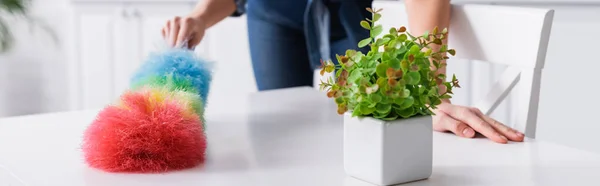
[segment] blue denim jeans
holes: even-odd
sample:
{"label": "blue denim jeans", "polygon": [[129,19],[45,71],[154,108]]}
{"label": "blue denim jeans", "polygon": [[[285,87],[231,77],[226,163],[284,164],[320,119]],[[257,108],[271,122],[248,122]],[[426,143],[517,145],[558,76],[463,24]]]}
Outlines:
{"label": "blue denim jeans", "polygon": [[[310,51],[308,41],[316,38],[308,38],[306,31],[307,10],[313,0],[248,0],[247,9],[247,20],[250,52],[253,70],[259,91],[300,86],[312,86],[314,70],[320,66],[320,62],[313,58],[311,61],[311,56],[316,56],[314,48]],[[369,47],[358,49],[357,44],[359,40],[369,37],[368,30],[358,31],[359,19],[370,18],[370,14],[364,9],[371,6],[371,0],[353,2],[346,4],[325,2],[329,16],[328,40],[329,56],[318,56],[323,59],[331,59],[336,63],[335,54],[343,55],[347,49],[361,50],[366,53]],[[344,14],[353,15],[354,20],[350,20]]]}

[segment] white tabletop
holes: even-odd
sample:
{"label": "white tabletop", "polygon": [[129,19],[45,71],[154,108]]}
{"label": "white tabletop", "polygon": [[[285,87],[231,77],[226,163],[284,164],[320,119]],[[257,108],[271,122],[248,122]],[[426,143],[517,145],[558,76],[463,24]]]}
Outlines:
{"label": "white tabletop", "polygon": [[[87,167],[83,160],[79,147],[84,129],[94,118],[97,111],[68,112],[0,119],[0,185],[55,186],[150,186],[159,185],[182,186],[368,186],[371,185],[345,175],[342,158],[342,118],[337,114],[332,100],[310,88],[295,88],[259,93],[251,96],[239,106],[231,105],[232,109],[228,112],[207,112],[207,122],[209,139],[208,162],[203,166],[188,170],[163,174],[125,174],[107,173]],[[501,186],[538,185],[542,186],[555,185],[600,185],[600,155],[550,143],[528,139],[522,143],[498,144],[483,138],[475,139],[463,139],[450,134],[434,132],[433,173],[429,179],[404,185],[497,185]]]}

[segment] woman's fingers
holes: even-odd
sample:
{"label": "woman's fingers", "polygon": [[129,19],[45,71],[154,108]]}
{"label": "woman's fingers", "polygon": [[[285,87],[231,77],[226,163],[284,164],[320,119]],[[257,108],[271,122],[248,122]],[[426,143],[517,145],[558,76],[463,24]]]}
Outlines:
{"label": "woman's fingers", "polygon": [[450,131],[454,133],[455,135],[468,138],[471,138],[475,136],[475,131],[470,127],[468,125],[453,118],[444,113],[439,113],[439,119],[438,130],[443,131]]}
{"label": "woman's fingers", "polygon": [[181,18],[179,17],[175,17],[171,20],[169,21],[171,22],[170,24],[171,26],[169,34],[167,39],[170,45],[171,46],[175,46],[177,42],[178,35],[180,30],[180,22]]}
{"label": "woman's fingers", "polygon": [[520,142],[524,140],[524,135],[521,133],[513,129],[494,119],[483,114],[479,109],[475,108],[471,108],[472,111],[482,118],[488,123],[497,131],[508,138],[508,139],[512,141],[516,141]]}
{"label": "woman's fingers", "polygon": [[184,42],[187,42],[189,48],[194,48],[201,40],[204,35],[204,29],[203,29],[200,21],[195,19],[191,17],[177,17],[177,16],[172,19],[167,21],[167,22],[161,31],[163,37],[170,46],[173,47],[185,44]]}
{"label": "woman's fingers", "polygon": [[191,37],[188,43],[188,46],[189,48],[193,48],[199,44],[202,38],[203,34],[195,34],[195,35]]}
{"label": "woman's fingers", "polygon": [[186,42],[190,39],[191,31],[194,25],[193,19],[189,18],[185,17],[187,18],[182,18],[180,22],[180,29],[176,40],[176,44],[178,44],[178,45],[184,42]]}
{"label": "woman's fingers", "polygon": [[447,112],[450,116],[467,124],[475,130],[490,139],[496,142],[501,143],[507,143],[508,139],[504,136],[498,132],[488,123],[481,118],[470,109],[466,107],[459,106],[455,106],[454,108],[447,110]]}
{"label": "woman's fingers", "polygon": [[169,37],[171,28],[171,23],[172,25],[171,21],[167,21],[164,27],[163,28],[163,32],[162,30],[163,36],[163,38],[166,39]]}

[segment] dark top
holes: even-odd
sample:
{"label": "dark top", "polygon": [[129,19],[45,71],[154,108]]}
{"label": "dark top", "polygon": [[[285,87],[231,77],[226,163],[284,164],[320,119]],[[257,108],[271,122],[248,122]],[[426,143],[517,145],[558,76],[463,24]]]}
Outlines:
{"label": "dark top", "polygon": [[371,14],[365,8],[371,7],[373,0],[234,0],[237,5],[237,10],[231,15],[236,17],[245,14],[248,9],[253,9],[257,12],[264,12],[264,16],[269,16],[270,20],[279,21],[287,25],[293,25],[296,29],[300,29],[304,30],[307,42],[311,63],[329,59],[329,41],[334,40],[338,37],[346,37],[351,39],[352,43],[356,43],[365,38],[369,37],[369,32],[360,26],[359,22],[367,18],[371,18]]}

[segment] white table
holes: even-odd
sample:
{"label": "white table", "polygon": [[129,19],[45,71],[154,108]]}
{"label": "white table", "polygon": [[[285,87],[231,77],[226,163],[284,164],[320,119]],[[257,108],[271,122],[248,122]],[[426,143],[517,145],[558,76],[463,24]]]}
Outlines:
{"label": "white table", "polygon": [[[83,131],[96,115],[98,110],[47,114],[0,119],[0,185],[55,186],[140,186],[160,185],[181,186],[341,186],[369,186],[369,184],[345,175],[342,162],[342,118],[337,114],[332,100],[310,88],[293,88],[281,90],[263,92],[251,96],[237,108],[233,104],[230,113],[208,111],[209,159],[204,166],[183,171],[164,174],[124,174],[106,173],[88,167],[84,164],[79,147]],[[600,155],[541,141],[531,140],[521,143],[498,144],[483,138],[475,139],[460,138],[451,134],[434,132],[433,173],[428,180],[413,182],[405,185],[497,185],[501,186],[538,185],[542,186],[555,185],[600,185]]]}

